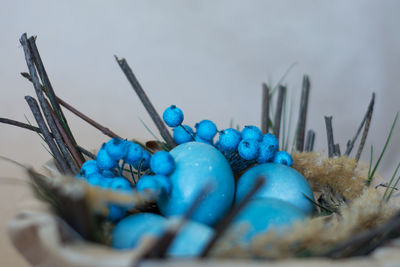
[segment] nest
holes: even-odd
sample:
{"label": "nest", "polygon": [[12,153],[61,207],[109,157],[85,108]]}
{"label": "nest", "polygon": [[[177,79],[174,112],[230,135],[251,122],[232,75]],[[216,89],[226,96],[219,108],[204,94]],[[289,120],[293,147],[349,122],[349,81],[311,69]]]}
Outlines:
{"label": "nest", "polygon": [[[332,117],[325,117],[328,146],[328,157],[313,151],[315,132],[310,129],[306,133],[306,122],[310,82],[308,77],[304,76],[300,105],[299,118],[293,144],[294,168],[306,177],[312,188],[318,213],[316,216],[296,225],[282,234],[271,232],[257,235],[246,248],[234,241],[247,229],[234,229],[229,227],[234,217],[245,204],[233,208],[215,228],[216,233],[200,257],[276,259],[299,257],[320,257],[339,258],[366,255],[389,240],[400,236],[400,213],[397,207],[389,201],[400,178],[394,184],[397,168],[389,184],[383,184],[385,189],[384,194],[371,185],[377,176],[376,170],[390,139],[397,117],[393,125],[384,148],[376,164],[363,165],[359,160],[368,132],[373,110],[375,96],[373,95],[361,124],[353,138],[347,143],[345,153],[341,154],[339,144],[334,144],[332,125]],[[60,106],[65,107],[109,137],[120,137],[114,132],[83,114],[56,95],[48,78],[35,43],[36,39],[23,34],[20,41],[24,50],[29,72],[21,74],[33,83],[40,107],[32,96],[25,97],[39,127],[0,117],[1,122],[21,127],[37,132],[46,142],[53,157],[51,167],[47,166],[48,172],[44,175],[27,168],[33,189],[37,196],[50,205],[55,213],[86,240],[106,245],[110,243],[110,233],[114,225],[105,219],[110,203],[129,206],[130,213],[149,211],[155,212],[154,199],[151,194],[138,194],[132,195],[109,191],[90,186],[85,182],[73,178],[87,158],[95,158],[94,154],[76,143]],[[263,89],[261,128],[264,133],[271,131],[281,139],[281,147],[288,149],[288,137],[280,132],[286,101],[286,87],[279,85],[272,88],[264,84]],[[163,140],[140,143],[142,147],[152,152],[162,149],[168,150],[175,145],[172,138],[125,59],[116,59],[119,65],[155,123]],[[180,226],[167,231],[141,254],[141,258],[158,258],[165,257],[165,253],[184,221]],[[350,154],[362,130],[361,140],[355,157],[351,159]],[[273,106],[272,95],[277,92],[274,115],[270,114]],[[190,219],[190,211],[183,218]]]}

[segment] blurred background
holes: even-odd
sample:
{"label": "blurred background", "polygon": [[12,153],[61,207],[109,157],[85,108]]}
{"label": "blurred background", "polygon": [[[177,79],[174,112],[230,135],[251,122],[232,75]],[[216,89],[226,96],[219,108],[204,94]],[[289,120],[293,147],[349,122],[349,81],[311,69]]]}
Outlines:
{"label": "blurred background", "polygon": [[[300,96],[302,76],[307,73],[312,81],[307,126],[317,132],[316,149],[328,151],[323,115],[333,116],[334,141],[340,144],[343,153],[347,140],[353,136],[366,111],[372,92],[376,92],[375,108],[369,134],[362,159],[369,162],[370,145],[374,145],[374,159],[378,158],[396,113],[400,108],[400,31],[400,1],[314,1],[213,0],[197,1],[178,0],[122,1],[3,1],[0,10],[0,79],[1,83],[0,116],[26,122],[26,117],[33,122],[33,118],[24,99],[25,94],[34,96],[33,86],[19,74],[27,70],[22,48],[19,43],[19,36],[26,31],[30,35],[37,35],[37,44],[49,76],[57,95],[81,111],[124,137],[152,138],[141,122],[140,118],[156,133],[156,128],[116,63],[113,54],[126,58],[159,113],[172,103],[182,108],[185,114],[185,123],[191,125],[203,119],[212,119],[220,129],[229,127],[231,119],[238,125],[260,125],[262,81],[275,84],[287,73],[283,83],[288,86],[289,98]],[[50,157],[37,134],[7,125],[0,125],[0,154],[38,168]],[[3,179],[0,189],[2,215],[1,230],[29,196],[29,191],[24,183]],[[97,148],[108,138],[67,111],[65,112],[78,143],[87,148]],[[378,171],[387,177],[391,175],[400,159],[400,130],[396,126],[391,143]],[[25,266],[24,260],[20,259],[8,243],[6,235],[1,234],[0,245],[0,262],[0,266]],[[12,164],[0,162],[2,178],[23,179],[23,172]],[[294,101],[293,112],[297,114],[299,101]],[[293,124],[298,120],[295,114]]]}

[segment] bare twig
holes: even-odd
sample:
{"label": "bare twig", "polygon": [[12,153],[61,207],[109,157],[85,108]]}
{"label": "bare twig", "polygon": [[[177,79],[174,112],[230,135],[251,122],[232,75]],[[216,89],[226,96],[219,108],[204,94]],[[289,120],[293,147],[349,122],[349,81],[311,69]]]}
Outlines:
{"label": "bare twig", "polygon": [[358,162],[361,156],[362,151],[365,145],[365,144],[369,130],[370,125],[373,113],[373,112],[375,93],[373,93],[372,98],[370,104],[368,108],[365,124],[364,129],[360,142],[356,155],[355,159],[357,163]]}
{"label": "bare twig", "polygon": [[124,58],[120,59],[115,55],[115,58],[121,69],[124,73],[126,77],[135,91],[155,124],[159,131],[161,135],[168,145],[168,146],[173,147],[176,145],[170,133],[163,122],[146,94],[143,89],[127,62]]}
{"label": "bare twig", "polygon": [[314,148],[315,137],[315,133],[312,129],[308,130],[307,135],[305,147],[305,151],[308,152],[312,152]]}
{"label": "bare twig", "polygon": [[299,116],[297,130],[297,134],[296,147],[297,151],[301,151],[301,153],[304,149],[304,143],[306,127],[306,121],[308,108],[308,104],[310,88],[310,83],[308,75],[304,75],[302,89],[300,107]]}
{"label": "bare twig", "polygon": [[262,103],[261,122],[261,129],[263,134],[264,134],[268,133],[269,127],[269,116],[270,90],[267,84],[263,83],[262,86]]}
{"label": "bare twig", "polygon": [[[64,107],[71,112],[97,129],[101,131],[104,134],[112,138],[116,137],[117,138],[122,138],[108,128],[95,121],[84,114],[72,106],[62,99],[56,96],[56,99],[59,104]],[[28,73],[22,72],[21,75],[25,78],[32,82],[32,78]],[[45,90],[42,86],[42,90],[44,91]]]}
{"label": "bare twig", "polygon": [[335,155],[334,140],[333,136],[332,123],[332,116],[325,116],[325,121],[327,134],[328,150],[328,154],[330,158],[334,157]]}
{"label": "bare twig", "polygon": [[208,254],[219,238],[224,234],[227,229],[229,225],[233,220],[239,213],[247,204],[251,199],[254,194],[262,187],[265,182],[265,178],[263,177],[258,177],[255,182],[252,188],[251,189],[240,203],[232,209],[219,223],[216,227],[215,229],[215,233],[212,239],[208,242],[200,256],[201,258],[205,258]]}
{"label": "bare twig", "polygon": [[[28,40],[31,50],[33,59],[37,69],[39,75],[43,85],[42,87],[47,95],[54,110],[57,116],[53,120],[60,120],[61,124],[71,143],[76,148],[77,144],[75,139],[71,131],[67,121],[59,104],[56,98],[54,90],[49,79],[37,47],[36,44],[36,40],[34,37],[30,37]],[[81,161],[85,158],[77,151],[79,157]]]}
{"label": "bare twig", "polygon": [[282,111],[284,99],[286,95],[286,87],[280,85],[279,87],[277,104],[275,114],[274,123],[274,127],[273,132],[277,139],[278,138],[279,140],[280,135],[281,121],[282,115]]}
{"label": "bare twig", "polygon": [[375,94],[374,92],[372,95],[372,97],[368,107],[366,114],[365,114],[363,119],[353,139],[348,141],[347,146],[345,153],[345,155],[349,156],[359,135],[369,115],[372,111],[374,106]]}
{"label": "bare twig", "polygon": [[340,145],[339,144],[335,144],[334,147],[334,152],[335,156],[336,156],[340,157],[341,155]]}
{"label": "bare twig", "polygon": [[42,134],[52,153],[57,164],[61,169],[59,170],[63,173],[65,173],[69,170],[63,157],[57,146],[54,141],[52,135],[48,129],[43,118],[38,105],[36,101],[33,97],[29,96],[25,96],[25,98],[33,114]]}

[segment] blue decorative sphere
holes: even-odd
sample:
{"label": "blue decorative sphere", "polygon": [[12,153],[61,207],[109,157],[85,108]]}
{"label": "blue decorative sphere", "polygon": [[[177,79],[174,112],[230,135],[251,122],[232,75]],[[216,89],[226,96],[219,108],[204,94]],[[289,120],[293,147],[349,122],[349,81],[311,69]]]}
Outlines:
{"label": "blue decorative sphere", "polygon": [[181,144],[192,141],[194,141],[192,136],[194,136],[194,132],[192,128],[190,126],[186,125],[180,125],[182,126],[175,127],[173,130],[173,136],[174,140],[178,145]]}
{"label": "blue decorative sphere", "polygon": [[242,243],[247,244],[254,237],[258,234],[262,234],[272,230],[276,231],[278,234],[292,226],[296,222],[302,221],[306,219],[306,215],[302,210],[287,202],[278,199],[268,198],[251,200],[243,210],[241,210],[234,220],[230,228],[231,229],[239,229],[243,227],[248,227],[246,233],[239,238]]}
{"label": "blue decorative sphere", "polygon": [[282,164],[291,167],[293,164],[293,159],[289,153],[285,151],[278,151],[275,155],[273,159],[273,162],[278,164]]}
{"label": "blue decorative sphere", "polygon": [[260,163],[262,163],[271,162],[275,156],[276,150],[272,148],[269,144],[269,143],[262,141],[263,142],[259,142],[259,154],[257,158],[257,162]]}
{"label": "blue decorative sphere", "polygon": [[196,136],[197,136],[201,139],[209,142],[213,142],[212,141],[217,132],[218,131],[216,126],[215,123],[209,120],[203,120],[201,121],[195,125],[196,131]]}
{"label": "blue decorative sphere", "polygon": [[126,144],[127,150],[127,152],[124,158],[124,161],[129,164],[134,164],[139,162],[143,155],[143,149],[137,144],[133,142],[129,141],[127,141],[127,146]]}
{"label": "blue decorative sphere", "polygon": [[184,116],[182,110],[175,106],[176,105],[172,105],[166,109],[163,114],[163,119],[166,124],[170,127],[176,127],[180,125],[183,121],[184,120]]}
{"label": "blue decorative sphere", "polygon": [[187,210],[199,193],[206,185],[210,185],[214,187],[210,193],[206,195],[194,214],[191,218],[192,220],[204,223],[208,225],[213,225],[223,217],[232,205],[235,187],[233,175],[232,171],[228,162],[222,154],[213,146],[197,142],[190,142],[177,146],[169,152],[175,160],[175,171],[169,176],[172,186],[170,195],[159,199],[157,203],[162,214],[166,216],[183,215]]}
{"label": "blue decorative sphere", "polygon": [[258,127],[251,125],[247,126],[245,126],[241,133],[241,135],[242,139],[253,140],[257,141],[261,141],[263,137],[263,135],[261,131]]}
{"label": "blue decorative sphere", "polygon": [[236,186],[236,197],[235,199],[236,203],[240,202],[250,190],[259,176],[264,177],[265,183],[251,199],[268,198],[274,198],[291,203],[307,214],[311,214],[314,210],[313,204],[309,199],[314,200],[313,193],[310,186],[305,178],[298,172],[292,168],[284,165],[272,163],[264,163],[266,164],[261,164],[254,167],[245,172],[239,179]]}
{"label": "blue decorative sphere", "polygon": [[246,160],[253,160],[257,158],[259,154],[259,142],[253,139],[243,139],[239,144],[238,148],[238,152],[240,157]]}
{"label": "blue decorative sphere", "polygon": [[136,188],[137,192],[142,192],[145,190],[152,190],[155,194],[168,196],[170,194],[171,190],[171,183],[168,177],[163,175],[145,175],[141,177],[137,183]]}
{"label": "blue decorative sphere", "polygon": [[118,161],[111,158],[107,152],[105,148],[105,143],[104,143],[101,148],[98,152],[96,158],[96,162],[98,167],[102,170],[110,170],[116,167]]}
{"label": "blue decorative sphere", "polygon": [[139,167],[140,165],[141,171],[145,171],[148,169],[149,169],[150,165],[151,154],[146,150],[142,150],[142,155],[141,159],[132,163],[132,165],[135,169],[139,169]]}
{"label": "blue decorative sphere", "polygon": [[150,160],[150,167],[152,171],[156,174],[164,175],[168,175],[171,174],[175,167],[175,163],[173,158],[172,157],[169,152],[165,151],[159,151],[152,155],[152,156]]}
{"label": "blue decorative sphere", "polygon": [[276,136],[270,133],[268,133],[264,135],[262,139],[262,143],[263,143],[268,146],[269,149],[273,151],[277,151],[279,148],[279,141]]}
{"label": "blue decorative sphere", "polygon": [[232,152],[236,150],[242,138],[240,132],[232,128],[228,128],[219,132],[219,149],[224,152]]}
{"label": "blue decorative sphere", "polygon": [[112,160],[118,161],[124,157],[126,157],[125,156],[127,152],[127,143],[126,141],[119,138],[113,138],[107,142],[105,146],[105,149]]}
{"label": "blue decorative sphere", "polygon": [[91,175],[100,173],[100,170],[98,166],[97,167],[97,162],[94,160],[89,160],[85,162],[84,162],[82,166],[81,165],[80,175],[84,177],[87,177]]}

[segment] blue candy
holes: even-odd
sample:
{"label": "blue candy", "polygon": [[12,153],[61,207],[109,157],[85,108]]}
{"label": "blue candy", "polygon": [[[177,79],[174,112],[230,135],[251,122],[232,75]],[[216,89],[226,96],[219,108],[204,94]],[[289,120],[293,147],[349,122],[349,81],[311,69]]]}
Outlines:
{"label": "blue candy", "polygon": [[174,160],[170,154],[166,151],[159,151],[152,155],[152,156],[150,160],[150,167],[152,171],[156,174],[164,175],[168,175],[171,174],[175,167],[175,164]]}
{"label": "blue candy", "polygon": [[180,125],[182,126],[175,127],[173,130],[173,136],[174,140],[178,145],[181,144],[188,142],[193,141],[194,132],[193,130],[190,126],[186,125]]}
{"label": "blue candy", "polygon": [[245,172],[239,179],[236,186],[236,203],[240,202],[253,186],[258,177],[263,177],[265,180],[265,184],[253,195],[252,199],[267,198],[274,198],[291,203],[307,214],[311,214],[314,210],[314,205],[309,199],[314,200],[313,193],[310,186],[304,177],[294,169],[284,165],[272,163],[264,163],[254,167]]}
{"label": "blue candy", "polygon": [[207,141],[212,142],[213,139],[217,132],[217,128],[214,122],[213,122],[209,120],[203,120],[201,121],[195,125],[196,131],[196,136],[197,136],[203,140]]}
{"label": "blue candy", "polygon": [[195,212],[191,219],[195,221],[201,222],[212,226],[224,216],[231,206],[235,188],[233,174],[228,162],[222,154],[213,146],[197,142],[189,142],[173,148],[170,152],[175,161],[175,170],[169,177],[172,187],[170,196],[161,197],[158,202],[159,209],[164,216],[183,215],[187,210],[202,189],[207,185],[215,186],[213,189],[204,199]]}
{"label": "blue candy", "polygon": [[176,127],[180,125],[183,121],[184,120],[184,116],[182,110],[175,106],[176,105],[172,105],[166,109],[163,114],[163,119],[166,124],[170,127]]}

